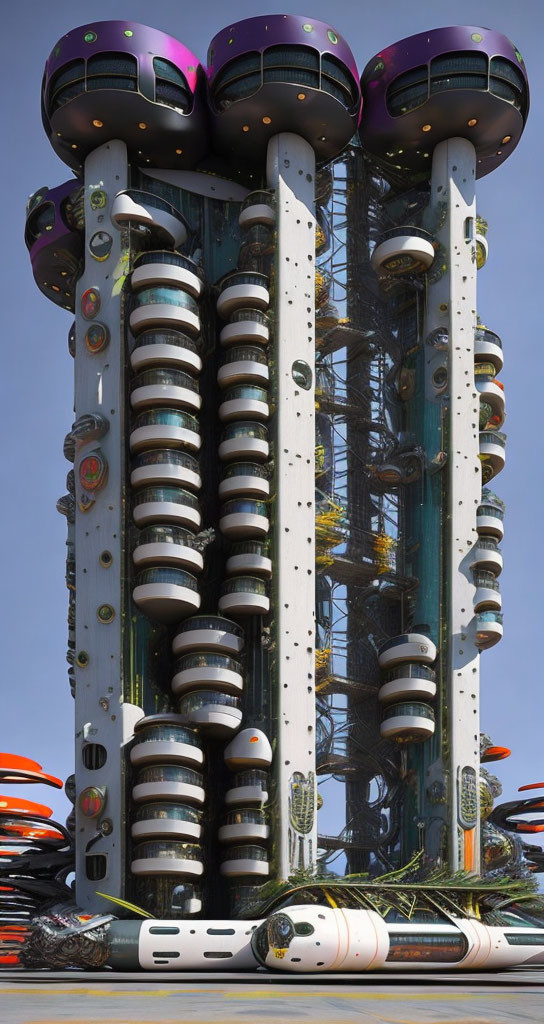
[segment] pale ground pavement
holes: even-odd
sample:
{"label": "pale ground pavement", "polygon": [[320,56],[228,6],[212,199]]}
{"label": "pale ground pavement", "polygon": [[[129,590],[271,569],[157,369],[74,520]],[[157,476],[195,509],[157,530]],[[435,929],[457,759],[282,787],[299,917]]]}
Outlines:
{"label": "pale ground pavement", "polygon": [[173,1024],[242,1024],[277,1024],[281,1022],[315,1022],[319,1024],[441,1024],[514,1024],[519,1021],[534,1024],[544,1023],[544,970],[522,970],[499,974],[440,974],[415,976],[363,975],[355,982],[353,975],[305,977],[293,982],[293,976],[264,975],[158,974],[150,975],[87,974],[79,979],[68,973],[3,972],[0,976],[0,1024]]}

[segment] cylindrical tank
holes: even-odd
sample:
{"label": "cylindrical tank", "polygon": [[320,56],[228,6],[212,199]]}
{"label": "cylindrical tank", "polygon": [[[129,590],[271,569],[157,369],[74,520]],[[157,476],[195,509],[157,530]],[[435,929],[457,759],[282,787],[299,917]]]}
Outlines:
{"label": "cylindrical tank", "polygon": [[370,153],[393,169],[419,175],[430,175],[433,149],[440,141],[456,137],[466,138],[475,146],[477,157],[476,177],[482,177],[503,162],[519,142],[528,113],[529,93],[527,76],[522,56],[512,42],[503,35],[485,28],[470,26],[456,26],[441,28],[417,34],[387,47],[368,62],[361,79],[364,109],[360,132],[363,145]]}
{"label": "cylindrical tank", "polygon": [[227,27],[213,38],[208,53],[208,70],[213,142],[218,151],[250,161],[263,160],[270,137],[282,132],[296,133],[306,139],[320,160],[330,160],[342,150],[357,129],[361,106],[357,69],[349,46],[328,24],[294,15],[275,14],[247,19]]}
{"label": "cylindrical tank", "polygon": [[80,169],[89,151],[115,138],[126,142],[131,157],[139,159],[140,163],[179,169],[193,167],[206,153],[208,146],[207,117],[203,96],[204,78],[198,59],[178,40],[158,30],[134,22],[118,20],[92,23],[73,29],[58,41],[46,62],[42,92],[42,117],[45,130],[56,153],[69,166]]}

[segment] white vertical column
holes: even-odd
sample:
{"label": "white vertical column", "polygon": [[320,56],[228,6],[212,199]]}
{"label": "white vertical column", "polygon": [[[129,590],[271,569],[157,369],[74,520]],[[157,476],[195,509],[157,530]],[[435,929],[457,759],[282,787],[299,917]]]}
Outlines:
{"label": "white vertical column", "polygon": [[[470,569],[473,547],[477,538],[476,510],[481,498],[481,464],[479,458],[479,403],[474,381],[474,333],[476,321],[475,184],[476,157],[473,145],[465,139],[455,138],[438,144],[433,155],[431,186],[431,203],[439,224],[437,239],[444,251],[446,270],[442,277],[429,286],[427,331],[446,326],[449,332],[448,365],[448,414],[447,465],[449,498],[443,561],[447,592],[447,638],[446,745],[448,761],[448,805],[450,810],[449,853],[449,870],[480,871],[479,794],[479,654],[476,644],[476,626],[473,608],[475,590]],[[440,361],[440,353],[430,359],[427,387],[432,386],[433,359]]]}
{"label": "white vertical column", "polygon": [[[89,786],[105,789],[106,803],[103,812],[93,819],[83,814],[76,799],[76,897],[79,905],[92,912],[111,910],[112,904],[96,896],[96,889],[118,896],[123,895],[125,868],[124,745],[132,735],[134,722],[143,715],[140,709],[124,702],[122,657],[124,616],[123,597],[124,551],[124,465],[126,441],[124,426],[124,384],[125,368],[122,311],[122,285],[129,251],[119,230],[110,219],[111,205],[116,193],[127,187],[127,159],[125,143],[114,141],[95,149],[85,161],[85,264],[76,295],[75,418],[96,413],[109,423],[106,435],[77,443],[74,467],[76,507],[75,538],[76,572],[76,653],[84,651],[88,662],[75,668],[75,770],[77,795]],[[108,464],[107,481],[90,506],[78,476],[81,460],[98,448]],[[88,328],[97,323],[106,326],[109,336],[108,346],[98,353],[89,351],[85,338]],[[99,744],[106,749],[107,761],[99,769],[86,768],[81,755],[87,743]],[[112,238],[111,252],[102,262],[93,257],[89,245],[96,232],[106,233]],[[88,877],[87,855],[106,855],[106,876],[98,881]],[[98,293],[101,306],[93,318],[86,318],[82,311],[82,296],[90,287]],[[99,609],[109,605],[113,613],[112,621],[100,621]],[[105,193],[97,201],[96,193]]]}
{"label": "white vertical column", "polygon": [[297,135],[285,132],[270,140],[267,159],[267,185],[276,190],[277,232],[274,297],[275,328],[274,357],[275,446],[274,563],[275,682],[277,718],[275,836],[275,868],[277,877],[286,878],[296,869],[312,867],[316,857],[315,695],[314,670],[315,622],[315,397],[314,374],[315,344],[315,154],[309,144]]}

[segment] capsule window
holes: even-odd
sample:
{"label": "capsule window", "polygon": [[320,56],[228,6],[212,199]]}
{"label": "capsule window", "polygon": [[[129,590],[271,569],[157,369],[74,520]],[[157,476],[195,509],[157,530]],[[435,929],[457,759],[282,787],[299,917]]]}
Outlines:
{"label": "capsule window", "polygon": [[154,58],[153,63],[156,79],[155,93],[156,101],[179,109],[184,113],[188,113],[192,106],[192,99],[189,87],[184,75],[174,64],[162,58]]}
{"label": "capsule window", "polygon": [[90,57],[87,64],[87,90],[108,89],[120,89],[132,91],[136,91],[138,80],[138,67],[136,59],[127,54],[117,53],[102,53]]}
{"label": "capsule window", "polygon": [[81,60],[76,60],[59,69],[52,78],[49,87],[49,96],[48,111],[50,116],[57,109],[85,90],[85,62]]}
{"label": "capsule window", "polygon": [[86,877],[92,881],[98,881],[104,879],[107,873],[107,857],[103,854],[95,854],[93,855],[88,855],[85,859],[85,869]]}
{"label": "capsule window", "polygon": [[92,770],[97,770],[103,767],[107,760],[107,750],[103,745],[94,743],[84,744],[82,751],[82,760],[85,768]]}

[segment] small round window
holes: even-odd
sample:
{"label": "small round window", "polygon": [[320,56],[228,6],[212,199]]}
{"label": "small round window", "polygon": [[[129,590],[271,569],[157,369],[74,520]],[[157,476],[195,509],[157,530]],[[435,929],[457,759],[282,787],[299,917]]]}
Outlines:
{"label": "small round window", "polygon": [[304,360],[295,360],[292,365],[292,377],[297,386],[305,390],[309,390],[312,386],[313,377],[311,368]]}
{"label": "small round window", "polygon": [[434,387],[439,391],[445,390],[448,380],[448,375],[446,367],[442,366],[436,369],[433,374],[432,378]]}

